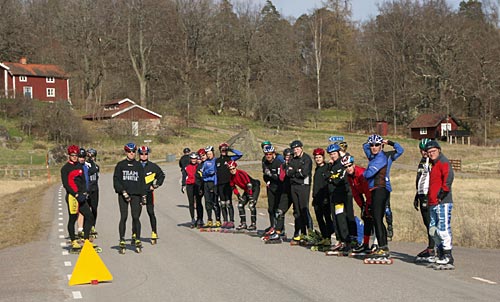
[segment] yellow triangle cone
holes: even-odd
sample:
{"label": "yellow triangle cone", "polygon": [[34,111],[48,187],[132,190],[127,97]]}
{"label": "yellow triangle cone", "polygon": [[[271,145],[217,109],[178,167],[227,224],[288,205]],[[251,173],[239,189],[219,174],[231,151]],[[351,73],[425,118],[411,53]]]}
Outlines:
{"label": "yellow triangle cone", "polygon": [[113,277],[97,253],[94,249],[92,243],[88,242],[90,241],[86,239],[83,247],[78,258],[69,282],[70,286],[81,284],[86,284],[98,282],[108,281],[112,281]]}

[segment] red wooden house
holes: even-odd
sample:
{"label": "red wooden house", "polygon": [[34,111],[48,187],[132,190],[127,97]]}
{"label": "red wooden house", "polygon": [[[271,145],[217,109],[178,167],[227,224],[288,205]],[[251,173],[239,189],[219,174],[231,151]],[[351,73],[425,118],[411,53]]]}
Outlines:
{"label": "red wooden house", "polygon": [[451,132],[455,132],[459,126],[458,122],[453,116],[444,114],[436,113],[426,113],[420,115],[407,126],[410,128],[410,134],[411,138],[416,139],[428,138],[435,139],[440,139],[447,138]]}
{"label": "red wooden house", "polygon": [[0,63],[0,94],[6,98],[23,98],[21,97],[36,99],[42,101],[70,101],[69,90],[69,79],[67,75],[59,66],[46,64],[28,64],[26,58],[21,58],[20,63],[8,62]]}

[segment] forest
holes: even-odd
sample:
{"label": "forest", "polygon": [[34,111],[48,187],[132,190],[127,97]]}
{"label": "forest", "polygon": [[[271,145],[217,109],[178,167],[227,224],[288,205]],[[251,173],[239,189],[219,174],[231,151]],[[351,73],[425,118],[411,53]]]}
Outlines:
{"label": "forest", "polygon": [[257,120],[270,127],[281,128],[302,123],[307,112],[313,114],[328,107],[352,112],[355,125],[367,120],[387,120],[393,134],[406,134],[408,124],[420,113],[436,112],[453,115],[461,120],[463,128],[470,131],[485,144],[492,140],[491,128],[498,122],[500,111],[500,72],[499,2],[464,0],[455,11],[445,0],[405,0],[379,1],[377,16],[361,23],[353,20],[350,0],[326,0],[322,7],[306,13],[296,19],[280,15],[271,0],[260,6],[253,1],[199,0],[0,0],[0,62],[16,62],[25,56],[29,63],[58,64],[70,75],[72,105],[83,113],[91,113],[108,100],[128,97],[162,114],[176,115],[182,118],[187,126],[196,120],[198,110],[207,108],[212,115],[233,114]]}

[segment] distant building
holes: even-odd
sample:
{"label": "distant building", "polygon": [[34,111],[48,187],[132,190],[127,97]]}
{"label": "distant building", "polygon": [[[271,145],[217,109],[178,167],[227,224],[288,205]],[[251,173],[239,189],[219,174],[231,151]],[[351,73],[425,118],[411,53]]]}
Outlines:
{"label": "distant building", "polygon": [[453,116],[444,114],[436,113],[428,113],[420,115],[407,126],[410,130],[410,134],[411,138],[418,139],[426,138],[435,139],[445,139],[449,136],[451,132],[455,133],[459,126],[458,122]]}
{"label": "distant building", "polygon": [[91,121],[106,121],[110,123],[114,123],[124,126],[124,134],[130,134],[137,136],[139,132],[147,134],[152,134],[158,130],[162,116],[162,115],[141,106],[137,104],[129,98],[123,98],[125,99],[111,101],[103,105],[93,114],[89,114],[82,117],[83,119]]}
{"label": "distant building", "polygon": [[43,101],[70,101],[69,90],[69,78],[62,68],[56,65],[42,64],[28,64],[27,59],[23,57],[18,63],[10,62],[6,62],[0,63],[0,95],[6,98],[28,98]]}

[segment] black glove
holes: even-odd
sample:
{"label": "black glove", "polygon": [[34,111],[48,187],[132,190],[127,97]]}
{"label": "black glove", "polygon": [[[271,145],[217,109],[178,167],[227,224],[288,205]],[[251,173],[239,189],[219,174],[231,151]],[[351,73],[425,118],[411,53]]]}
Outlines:
{"label": "black glove", "polygon": [[141,199],[141,205],[146,205],[147,203],[147,196],[145,195],[143,195]]}
{"label": "black glove", "polygon": [[129,194],[125,191],[122,191],[123,198],[124,198],[126,202],[131,202],[131,198]]}
{"label": "black glove", "polygon": [[182,186],[181,189],[181,193],[183,193],[184,195],[185,191],[185,186]]}
{"label": "black glove", "polygon": [[442,188],[439,192],[437,197],[440,203],[443,199],[445,199],[449,192],[445,191],[442,190]]}
{"label": "black glove", "polygon": [[425,195],[422,200],[421,205],[421,209],[427,209],[428,205],[428,200],[427,195]]}
{"label": "black glove", "polygon": [[267,176],[271,176],[272,174],[270,170],[266,168],[264,171],[264,174]]}
{"label": "black glove", "polygon": [[417,193],[414,198],[414,202],[413,203],[415,210],[417,210],[418,212],[419,208],[419,199]]}
{"label": "black glove", "polygon": [[156,189],[160,186],[157,184],[157,179],[154,179],[153,184],[152,182],[152,186],[155,190]]}
{"label": "black glove", "polygon": [[240,203],[243,203],[244,202],[242,196],[239,194],[237,194],[237,198]]}
{"label": "black glove", "polygon": [[81,194],[76,194],[76,196],[75,196],[78,202],[81,203],[85,202],[87,198],[87,195],[83,193]]}

